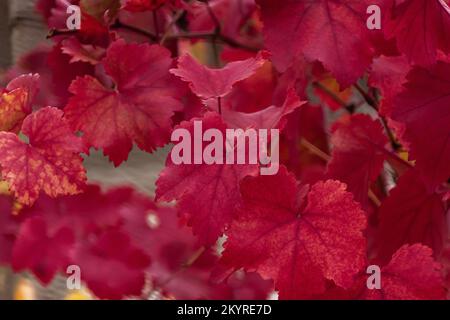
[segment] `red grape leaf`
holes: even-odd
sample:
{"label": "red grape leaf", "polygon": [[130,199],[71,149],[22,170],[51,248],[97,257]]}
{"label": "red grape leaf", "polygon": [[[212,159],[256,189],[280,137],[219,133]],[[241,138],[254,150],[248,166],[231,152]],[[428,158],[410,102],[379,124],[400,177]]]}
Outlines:
{"label": "red grape leaf", "polygon": [[[52,29],[67,29],[68,10],[67,10],[70,5],[77,5],[80,9],[81,17],[80,30],[73,34],[84,43],[97,44],[103,46],[107,46],[110,40],[109,31],[105,23],[107,19],[113,18],[119,6],[119,0],[58,0],[46,4],[45,7],[40,10],[43,14],[49,28]],[[62,36],[60,37],[56,35],[56,39],[59,40],[65,38]]]}
{"label": "red grape leaf", "polygon": [[15,243],[12,254],[12,265],[15,271],[21,271],[25,269],[30,269],[44,284],[48,284],[52,279],[58,270],[62,270],[70,264],[70,257],[71,249],[75,242],[74,234],[70,228],[66,226],[55,228],[50,228],[45,220],[41,217],[31,217],[22,224]]}
{"label": "red grape leaf", "polygon": [[[164,297],[186,300],[199,299],[266,299],[273,286],[271,282],[263,280],[256,274],[246,274],[238,273],[226,283],[216,283],[210,279],[211,270],[215,267],[218,257],[213,248],[202,250],[199,246],[196,238],[188,227],[181,225],[174,207],[157,207],[145,215],[135,214],[130,210],[130,214],[137,218],[132,221],[132,227],[128,222],[125,226],[133,238],[138,234],[139,243],[153,259],[148,271],[155,289],[160,289]],[[185,265],[194,259],[196,260],[189,267]]]}
{"label": "red grape leaf", "polygon": [[178,4],[176,3],[180,0],[124,0],[122,8],[129,11],[134,12],[139,12],[156,10],[157,9],[169,2],[169,3]]}
{"label": "red grape leaf", "polygon": [[428,300],[445,299],[445,291],[443,277],[441,273],[442,266],[433,260],[433,253],[431,249],[421,244],[416,244],[412,245],[404,245],[396,251],[389,263],[381,268],[381,289],[367,289],[366,281],[367,275],[361,277],[354,289],[355,294],[353,298],[373,300]]}
{"label": "red grape leaf", "polygon": [[347,288],[352,285],[354,276],[365,264],[365,239],[361,231],[366,227],[365,215],[358,203],[354,201],[351,193],[345,191],[345,185],[337,181],[330,180],[316,183],[308,192],[308,187],[300,187],[294,176],[287,171],[285,167],[281,167],[277,175],[269,176],[248,177],[240,184],[244,204],[237,213],[228,231],[222,261],[225,266],[236,269],[243,268],[250,271],[256,271],[266,278],[275,279],[275,288],[279,291],[280,299],[297,299],[320,293],[324,290],[324,278],[332,280],[338,285]]}
{"label": "red grape leaf", "polygon": [[119,9],[121,0],[79,0],[79,4],[82,12],[88,14],[93,17],[100,21],[105,21],[105,15],[108,15],[110,17],[115,17],[117,12]]}
{"label": "red grape leaf", "polygon": [[387,261],[396,250],[405,244],[421,243],[432,248],[434,253],[439,256],[443,248],[447,235],[446,209],[440,195],[428,192],[426,187],[416,170],[410,170],[403,175],[399,180],[397,185],[391,192],[389,197],[383,201],[379,213],[380,225],[376,241],[378,249],[378,257],[383,261]]}
{"label": "red grape leaf", "polygon": [[[84,43],[88,43],[105,47],[110,43],[110,36],[109,29],[105,26],[104,15],[101,20],[85,12],[85,11],[82,7],[81,16],[81,24],[80,22],[81,29],[75,34],[80,41]],[[111,15],[114,11],[107,11]],[[106,17],[106,11],[105,14]]]}
{"label": "red grape leaf", "polygon": [[74,80],[78,77],[89,75],[93,75],[95,72],[95,67],[88,63],[79,61],[77,62],[71,62],[72,57],[68,54],[63,53],[62,45],[62,44],[55,45],[48,55],[46,66],[51,72],[51,90],[60,100],[57,105],[63,107],[67,102],[70,97],[70,93],[68,90],[73,80]]}
{"label": "red grape leaf", "polygon": [[450,199],[450,191],[449,191],[444,195],[443,200],[445,201],[449,201]]}
{"label": "red grape leaf", "polygon": [[53,7],[54,8],[56,0],[39,0],[37,1],[36,2],[36,9],[43,17],[43,18],[47,19],[51,16],[52,12]]}
{"label": "red grape leaf", "polygon": [[64,54],[71,56],[70,63],[83,62],[89,63],[93,65],[97,65],[105,53],[105,49],[101,47],[89,44],[84,44],[80,42],[77,38],[69,38],[62,41],[61,45],[61,49]]}
{"label": "red grape leaf", "polygon": [[380,109],[380,113],[385,116],[390,116],[393,105],[393,99],[403,88],[403,84],[406,80],[406,76],[410,68],[405,56],[393,57],[380,56],[373,61],[369,75],[369,84],[381,90],[382,99]]}
{"label": "red grape leaf", "polygon": [[[253,75],[243,80],[236,83],[233,87],[232,91],[225,97],[221,101],[223,105],[232,110],[248,113],[259,111],[271,105],[281,103],[285,97],[287,89],[294,86],[287,86],[284,90],[280,90],[280,99],[278,100],[274,99],[274,92],[277,81],[277,75],[271,62],[266,61]],[[210,98],[205,103],[208,107],[212,100],[217,105],[217,99],[218,98]],[[238,59],[232,61],[248,59],[248,57],[243,58],[237,57]],[[213,110],[218,110],[216,106]],[[254,53],[251,57],[255,57]]]}
{"label": "red grape leaf", "polygon": [[9,131],[17,133],[19,131],[23,121],[25,118],[31,111],[26,109],[27,95],[27,91],[21,88],[19,88],[9,92],[5,92],[0,95],[0,131]]}
{"label": "red grape leaf", "polygon": [[[290,89],[282,106],[278,106],[272,105],[261,110],[250,113],[247,113],[236,111],[226,108],[222,109],[222,118],[229,128],[240,128],[244,129],[253,128],[257,130],[262,129],[270,129],[277,128],[281,130],[284,128],[287,120],[287,116],[291,114],[300,107],[306,103],[305,101],[300,101],[294,89]],[[218,112],[217,100],[215,99],[210,99],[207,103],[210,108]]]}
{"label": "red grape leaf", "polygon": [[39,75],[35,74],[29,74],[20,76],[10,81],[6,88],[6,91],[0,95],[0,131],[9,131],[17,133],[20,129],[23,121],[28,114],[32,112],[32,104],[38,92],[38,87]]}
{"label": "red grape leaf", "polygon": [[[220,60],[226,63],[243,60],[253,57],[255,57],[256,53],[252,51],[249,51],[245,49],[241,48],[228,47],[224,47],[220,54]],[[271,64],[270,61],[269,64]]]}
{"label": "red grape leaf", "polygon": [[[198,235],[200,242],[208,245],[213,244],[222,233],[225,227],[231,220],[240,201],[239,182],[245,175],[256,175],[259,165],[221,164],[183,164],[177,165],[172,163],[170,154],[167,160],[166,167],[161,173],[157,181],[156,199],[164,201],[178,200],[178,208],[181,213],[187,215],[189,224],[193,227],[194,233]],[[206,113],[202,119],[203,132],[210,128],[219,129],[225,137],[226,126],[217,113]],[[193,135],[195,121],[200,119],[193,119],[189,122],[183,122],[176,128],[185,128]]]}
{"label": "red grape leaf", "polygon": [[372,57],[372,49],[366,24],[367,17],[366,12],[368,6],[378,2],[366,0],[357,1],[351,0],[319,0],[315,1],[305,0],[285,0],[281,6],[278,0],[258,0],[257,3],[261,6],[266,46],[273,54],[273,61],[280,71],[285,71],[293,62],[295,58],[303,54],[309,61],[320,60],[345,88],[358,79],[370,64]]}
{"label": "red grape leaf", "polygon": [[351,116],[346,116],[334,125],[332,132],[331,143],[333,147],[332,158],[328,165],[327,174],[330,178],[339,180],[347,184],[348,188],[354,195],[356,200],[364,206],[367,204],[368,194],[370,185],[379,175],[383,165],[386,155],[384,150],[388,140],[383,131],[383,127],[379,121],[375,121],[366,115],[358,114]]}
{"label": "red grape leaf", "polygon": [[438,185],[447,180],[450,176],[450,128],[449,124],[450,118],[450,63],[439,62],[429,69],[417,67],[411,70],[407,77],[408,82],[404,85],[404,89],[394,100],[394,107],[391,115],[392,119],[405,125],[404,139],[410,143],[410,157],[416,161],[416,165],[428,187],[432,190]]}
{"label": "red grape leaf", "polygon": [[297,93],[301,99],[306,100],[307,96],[306,90],[308,87],[308,85],[312,79],[311,73],[313,72],[314,66],[319,63],[308,63],[304,57],[299,58],[295,59],[293,64],[284,72],[277,78],[276,86],[271,98],[275,101],[281,101],[286,92],[291,88],[295,88]]}
{"label": "red grape leaf", "polygon": [[21,214],[18,215],[13,213],[14,202],[12,197],[2,194],[0,197],[0,265],[7,265],[11,264],[11,259],[12,249],[18,234],[20,226],[24,220],[25,215]]}
{"label": "red grape leaf", "polygon": [[[49,54],[51,50],[46,46],[38,46],[37,48],[22,56],[12,68],[10,68],[6,76],[7,80],[12,80],[13,86],[24,87],[29,87],[34,81],[37,86],[37,79],[33,80],[36,75],[32,76],[23,74],[39,74],[39,90],[33,102],[34,106],[38,108],[48,106],[62,105],[60,98],[56,96],[57,92],[54,92],[54,85],[52,79],[52,71],[49,67]],[[19,80],[22,78],[28,78],[27,81]],[[16,76],[19,84],[13,80]],[[8,91],[13,90],[13,88],[7,88]],[[29,85],[24,84],[28,81]],[[22,81],[25,83],[20,83]]]}
{"label": "red grape leaf", "polygon": [[98,297],[102,299],[120,299],[126,296],[140,296],[145,283],[145,271],[150,263],[148,256],[140,249],[130,242],[130,238],[127,234],[119,230],[113,229],[109,229],[104,231],[96,237],[88,237],[77,243],[74,253],[74,263],[80,266],[82,278],[87,284],[90,290]]}
{"label": "red grape leaf", "polygon": [[215,19],[211,18],[210,10],[214,13],[215,17],[220,21],[222,34],[233,38],[235,38],[239,36],[241,28],[246,21],[250,18],[256,7],[254,0],[242,0],[238,1],[220,0],[211,0],[208,4],[197,1],[194,2],[188,11],[189,27],[191,31],[204,32],[213,32],[216,25]]}
{"label": "red grape leaf", "polygon": [[53,197],[65,194],[75,194],[81,192],[86,179],[86,173],[82,163],[82,159],[79,153],[83,151],[83,145],[80,139],[73,134],[63,117],[63,112],[57,108],[46,107],[28,116],[24,121],[22,127],[22,133],[28,137],[29,143],[22,142],[16,134],[7,132],[0,132],[0,162],[3,177],[9,184],[19,202],[28,205],[33,204],[41,190]]}
{"label": "red grape leaf", "polygon": [[32,207],[28,207],[21,210],[20,214],[35,215],[39,215],[44,216],[47,222],[52,225],[63,225],[70,226],[75,232],[77,236],[84,236],[106,228],[116,226],[132,218],[129,217],[125,218],[121,217],[131,209],[136,216],[143,211],[148,210],[148,207],[142,208],[135,207],[134,192],[133,188],[120,187],[103,192],[99,186],[89,184],[84,188],[83,193],[70,196],[62,196],[55,198],[51,198],[45,195],[41,195]]}
{"label": "red grape leaf", "polygon": [[37,11],[41,14],[46,21],[48,25],[48,27],[53,28],[66,28],[67,12],[67,7],[70,5],[78,5],[80,0],[67,0],[63,1],[57,0],[40,0],[36,2],[36,7]]}
{"label": "red grape leaf", "polygon": [[304,143],[306,140],[324,152],[328,154],[328,133],[325,129],[324,110],[319,106],[307,104],[297,110],[290,116],[283,133],[284,139],[281,140],[280,147],[281,162],[304,184],[308,183],[311,184],[323,179],[326,167],[326,161],[322,158],[311,152]]}
{"label": "red grape leaf", "polygon": [[187,54],[178,59],[178,68],[169,70],[171,73],[179,77],[184,81],[189,83],[192,91],[199,97],[204,99],[224,97],[231,92],[234,84],[251,76],[265,63],[267,55],[264,51],[256,57],[229,63],[224,68],[218,69],[212,69],[197,62],[191,55]]}
{"label": "red grape leaf", "polygon": [[[118,187],[103,193],[98,185],[88,185],[82,194],[71,196],[64,196],[54,199],[42,194],[32,207],[27,207],[20,211],[19,217],[30,217],[38,218],[45,227],[48,237],[44,235],[36,236],[28,232],[16,242],[20,249],[20,258],[17,263],[22,263],[31,268],[35,262],[30,262],[23,257],[33,256],[33,252],[26,252],[33,249],[33,245],[39,246],[41,242],[46,243],[39,247],[39,254],[43,257],[52,257],[64,250],[72,263],[80,265],[82,278],[86,280],[89,287],[101,298],[119,298],[129,294],[139,294],[144,282],[143,275],[147,270],[148,254],[148,244],[154,245],[160,241],[152,235],[152,230],[148,227],[147,216],[150,210],[159,210],[151,199],[138,193],[134,189],[127,187]],[[75,247],[67,244],[61,244],[55,241],[47,243],[47,238],[51,240],[53,232],[59,231],[70,232],[75,238]],[[54,274],[55,270],[65,272],[64,266],[56,260],[48,259],[45,265],[39,265],[39,272],[48,276]],[[95,270],[95,263],[105,264],[105,268],[99,271]],[[116,236],[121,243],[119,247],[113,242]],[[5,228],[13,230],[13,224],[9,223]],[[118,280],[115,276],[124,276],[126,278]],[[106,268],[110,268],[112,273],[106,273]],[[124,256],[120,256],[122,249]],[[116,275],[111,274],[118,270]],[[134,257],[138,262],[134,263]]]}
{"label": "red grape leaf", "polygon": [[12,91],[16,89],[21,89],[26,91],[26,96],[27,96],[24,108],[28,113],[32,111],[33,104],[39,92],[39,86],[40,74],[27,74],[21,75],[15,78],[9,82],[6,88],[7,91]]}
{"label": "red grape leaf", "polygon": [[126,160],[134,142],[143,150],[151,152],[167,143],[169,139],[172,126],[171,117],[176,110],[180,110],[182,106],[177,97],[177,87],[168,71],[172,63],[169,51],[161,46],[144,44],[127,44],[122,40],[118,40],[111,45],[103,62],[106,71],[114,81],[117,87],[116,89],[107,88],[96,79],[89,76],[75,80],[69,90],[74,94],[65,109],[66,117],[74,129],[84,132],[83,138],[92,146],[96,148],[101,148],[116,166]]}
{"label": "red grape leaf", "polygon": [[135,244],[140,246],[144,250],[151,250],[151,246],[155,245],[152,238],[148,236],[151,231],[147,224],[147,217],[149,212],[160,210],[150,198],[137,192],[132,187],[116,187],[105,192],[101,190],[100,186],[88,184],[83,193],[70,196],[63,196],[56,198],[51,198],[42,194],[32,207],[28,207],[24,208],[20,211],[20,215],[44,216],[48,223],[54,225],[66,225],[71,227],[75,232],[77,236],[84,237],[92,233],[96,233],[107,228],[121,226],[130,234]]}
{"label": "red grape leaf", "polygon": [[407,0],[393,5],[392,6],[389,18],[383,29],[387,36],[396,38],[398,49],[407,56],[410,62],[425,66],[435,64],[438,54],[438,50],[443,50],[446,54],[450,53],[450,36],[448,32],[450,29],[450,9],[445,0]]}

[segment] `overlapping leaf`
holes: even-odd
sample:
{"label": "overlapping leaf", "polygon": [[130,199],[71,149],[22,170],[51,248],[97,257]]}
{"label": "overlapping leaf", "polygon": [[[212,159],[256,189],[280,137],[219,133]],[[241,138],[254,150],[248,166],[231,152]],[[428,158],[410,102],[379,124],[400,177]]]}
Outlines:
{"label": "overlapping leaf", "polygon": [[264,25],[264,33],[267,47],[273,54],[273,61],[280,71],[286,70],[293,62],[296,57],[303,55],[310,61],[319,60],[325,65],[345,88],[360,77],[370,64],[372,57],[372,51],[366,24],[366,9],[377,1],[366,1],[340,0],[336,1],[324,0],[313,1],[307,0],[285,0],[281,6],[278,0],[260,0],[256,2],[261,6]]}
{"label": "overlapping leaf", "polygon": [[410,170],[400,178],[396,187],[392,190],[390,195],[382,204],[380,210],[380,222],[379,233],[377,236],[378,258],[384,261],[388,260],[394,252],[403,245],[408,244],[422,243],[432,248],[434,253],[439,256],[442,250],[447,237],[446,209],[441,196],[434,192],[429,192],[426,187],[420,176],[416,170]]}
{"label": "overlapping leaf", "polygon": [[112,229],[104,232],[96,237],[94,236],[87,238],[78,242],[74,252],[74,259],[83,271],[83,278],[91,290],[99,297],[105,299],[119,299],[125,296],[139,296],[143,289],[145,282],[145,269],[149,266],[150,262],[149,258],[142,249],[131,243],[130,236],[122,231]]}
{"label": "overlapping leaf", "polygon": [[438,55],[438,50],[443,50],[446,54],[450,53],[450,36],[448,32],[450,28],[450,8],[445,0],[408,0],[404,1],[394,1],[388,2],[391,6],[386,8],[389,13],[388,20],[383,30],[388,37],[395,37],[399,50],[407,56],[410,62],[421,65],[427,66],[435,63]]}
{"label": "overlapping leaf", "polygon": [[[43,283],[48,283],[57,271],[65,274],[67,265],[79,265],[83,283],[98,297],[104,299],[117,299],[132,295],[139,296],[143,290],[150,259],[147,244],[154,243],[146,218],[150,210],[155,211],[159,210],[151,199],[128,187],[118,187],[103,193],[98,185],[88,185],[84,193],[73,196],[65,196],[54,199],[43,195],[37,201],[33,207],[26,208],[20,212],[20,217],[26,217],[18,237],[13,246],[12,264],[19,270],[30,269]],[[139,219],[140,225],[135,224]]]}
{"label": "overlapping leaf", "polygon": [[[365,241],[362,232],[366,225],[364,214],[359,205],[353,199],[352,194],[345,190],[345,185],[337,181],[330,180],[318,183],[311,187],[300,187],[292,174],[282,167],[276,176],[247,177],[241,184],[243,203],[226,235],[228,236],[221,263],[231,268],[238,269],[242,267],[250,271],[255,270],[265,278],[275,279],[275,286],[279,293],[281,299],[303,298],[320,293],[325,289],[325,279],[333,280],[336,284],[347,288],[352,285],[353,278],[365,264]],[[266,188],[270,185],[277,188]]]}
{"label": "overlapping leaf", "polygon": [[28,114],[32,112],[32,104],[38,91],[38,85],[39,75],[34,75],[30,74],[20,76],[12,80],[8,85],[5,91],[0,96],[0,131],[9,131],[17,133],[19,131],[23,121]]}
{"label": "overlapping leaf", "polygon": [[441,271],[442,267],[432,257],[433,253],[431,249],[423,245],[417,244],[411,246],[407,245],[403,246],[396,251],[389,263],[381,268],[381,289],[368,289],[366,282],[367,275],[361,278],[358,284],[353,288],[354,292],[353,299],[384,300],[430,300],[445,299],[445,294],[444,283]]}
{"label": "overlapping leaf", "polygon": [[[139,229],[141,235],[138,240],[153,259],[148,272],[154,287],[162,292],[164,297],[189,300],[194,299],[266,299],[273,287],[271,281],[262,280],[259,275],[252,273],[245,274],[239,273],[224,283],[218,283],[211,280],[211,271],[215,266],[219,258],[214,248],[203,249],[198,245],[198,241],[189,228],[180,224],[175,208],[166,207],[151,210],[149,219],[144,216],[134,220],[133,226],[130,233],[134,237]],[[145,219],[152,222],[145,224]]]}
{"label": "overlapping leaf", "polygon": [[387,138],[383,132],[383,128],[380,122],[372,120],[369,116],[363,115],[356,115],[342,119],[334,125],[331,141],[333,148],[332,158],[328,165],[327,173],[329,177],[339,180],[347,184],[349,190],[355,195],[355,199],[365,206],[367,203],[367,195],[370,185],[378,176],[383,166],[383,163],[386,157],[385,147],[388,142]]}
{"label": "overlapping leaf", "polygon": [[369,78],[369,83],[380,90],[382,96],[380,112],[382,115],[389,116],[393,107],[393,100],[396,95],[401,92],[403,83],[406,81],[406,76],[410,68],[409,64],[404,56],[396,57],[390,57],[382,56],[374,59]]}
{"label": "overlapping leaf", "polygon": [[181,104],[177,95],[178,89],[168,71],[172,63],[169,51],[162,47],[156,45],[140,44],[127,44],[122,40],[118,40],[110,46],[103,64],[108,74],[114,81],[116,88],[105,87],[99,80],[89,76],[75,80],[69,90],[74,94],[65,109],[67,119],[75,129],[84,132],[83,138],[93,147],[102,149],[116,166],[126,160],[134,142],[143,150],[151,152],[168,142],[172,125],[171,118],[174,112],[181,109]]}
{"label": "overlapping leaf", "polygon": [[16,134],[7,132],[0,132],[0,161],[2,176],[9,184],[19,202],[28,205],[33,204],[41,191],[53,197],[66,194],[75,194],[82,191],[86,178],[86,173],[83,167],[80,152],[85,151],[81,139],[75,136],[64,119],[62,110],[50,107],[46,107],[28,116],[24,121],[21,132],[28,137],[28,143],[21,141]]}
{"label": "overlapping leaf", "polygon": [[409,72],[404,89],[394,100],[394,106],[391,117],[405,126],[403,138],[410,143],[411,158],[417,161],[417,167],[430,190],[449,179],[450,175],[450,125],[450,63],[439,62],[434,66],[428,69],[418,67]]}
{"label": "overlapping leaf", "polygon": [[[240,128],[245,129],[249,128],[260,129],[271,129],[276,128],[282,130],[286,123],[287,117],[300,107],[306,103],[305,101],[301,101],[293,88],[287,92],[286,98],[282,106],[270,106],[258,111],[250,113],[235,111],[228,109],[222,111],[222,118],[230,128]],[[215,100],[208,103],[208,106],[216,110],[217,106],[214,102]]]}
{"label": "overlapping leaf", "polygon": [[20,227],[24,220],[24,215],[20,215],[14,214],[13,209],[14,205],[14,201],[12,197],[5,195],[0,195],[0,265],[10,265],[12,260],[11,258],[13,246],[17,238]]}
{"label": "overlapping leaf", "polygon": [[[181,214],[187,215],[189,224],[193,227],[194,233],[198,235],[201,242],[207,244],[213,244],[231,221],[235,211],[240,202],[239,182],[244,176],[257,174],[258,165],[254,164],[174,164],[169,156],[166,163],[166,167],[161,173],[157,182],[156,196],[158,200],[169,201],[178,200],[178,207]],[[193,138],[189,143],[194,151],[194,122],[201,120],[203,131],[212,128],[220,130],[225,137],[226,126],[222,121],[219,115],[215,113],[208,113],[201,119],[194,119],[189,122],[183,122],[178,128],[183,128],[188,130]],[[202,141],[202,152],[207,144]],[[192,163],[194,158],[189,154]]]}
{"label": "overlapping leaf", "polygon": [[254,74],[256,70],[264,64],[266,55],[265,53],[261,53],[255,58],[250,58],[246,60],[232,62],[228,64],[223,68],[219,69],[212,69],[200,64],[191,56],[187,54],[179,58],[178,63],[178,68],[170,71],[184,81],[188,82],[193,92],[198,96],[203,99],[218,98],[222,98],[231,92],[233,85],[237,82],[245,79]]}
{"label": "overlapping leaf", "polygon": [[29,268],[44,284],[48,284],[59,270],[64,270],[70,263],[70,250],[76,241],[72,230],[66,226],[61,226],[58,228],[50,228],[46,221],[41,217],[32,217],[24,222],[21,226],[16,243],[13,249],[12,256],[12,265],[15,271],[21,271]]}

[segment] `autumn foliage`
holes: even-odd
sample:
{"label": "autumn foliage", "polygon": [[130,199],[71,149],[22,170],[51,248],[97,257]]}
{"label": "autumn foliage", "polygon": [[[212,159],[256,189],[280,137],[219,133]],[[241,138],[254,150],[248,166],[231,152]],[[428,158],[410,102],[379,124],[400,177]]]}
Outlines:
{"label": "autumn foliage", "polygon": [[[49,27],[50,45],[43,45],[25,55],[5,74],[0,99],[0,165],[2,180],[0,200],[0,263],[18,271],[30,271],[45,285],[58,274],[65,276],[67,265],[79,265],[83,283],[98,299],[140,298],[211,299],[264,299],[275,292],[280,299],[445,299],[450,288],[448,226],[450,193],[450,9],[446,0],[205,0],[39,0],[36,7]],[[152,154],[158,149],[170,145],[173,129],[182,128],[193,134],[195,121],[202,120],[203,126],[224,132],[230,128],[280,129],[280,169],[275,175],[260,175],[260,164],[174,164],[169,155],[157,180],[154,198],[125,185],[106,190],[89,181],[83,163],[92,150],[100,150],[117,167],[126,162],[133,147]],[[68,30],[66,7],[77,4],[81,9],[81,30]],[[380,266],[382,288],[373,290],[366,286],[368,266]],[[376,4],[381,10],[381,29],[367,28],[368,6]]]}

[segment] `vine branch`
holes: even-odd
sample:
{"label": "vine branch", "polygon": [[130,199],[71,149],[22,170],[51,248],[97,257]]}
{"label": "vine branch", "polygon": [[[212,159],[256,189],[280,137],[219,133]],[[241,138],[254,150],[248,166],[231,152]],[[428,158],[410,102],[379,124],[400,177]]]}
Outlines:
{"label": "vine branch", "polygon": [[[329,155],[303,137],[301,140],[301,145],[307,149],[310,152],[318,157],[324,161],[328,163],[331,159],[331,156]],[[379,207],[381,206],[381,202],[380,200],[372,190],[370,187],[368,191],[368,196],[375,206]]]}
{"label": "vine branch", "polygon": [[381,121],[386,131],[392,147],[394,151],[398,151],[402,149],[402,145],[398,142],[394,134],[388,124],[388,123],[387,119],[383,116],[379,114],[379,105],[378,101],[374,98],[367,92],[357,83],[354,86],[364,99],[370,107],[371,106],[378,113]]}

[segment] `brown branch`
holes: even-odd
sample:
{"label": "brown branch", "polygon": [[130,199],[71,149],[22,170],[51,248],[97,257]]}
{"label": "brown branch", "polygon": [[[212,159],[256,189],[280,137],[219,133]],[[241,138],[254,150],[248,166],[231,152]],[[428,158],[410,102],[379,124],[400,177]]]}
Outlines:
{"label": "brown branch", "polygon": [[123,23],[119,20],[117,19],[114,24],[113,24],[109,27],[112,29],[122,29],[126,30],[142,35],[151,39],[152,41],[157,42],[158,40],[158,36],[148,31],[129,25]]}
{"label": "brown branch", "polygon": [[218,33],[220,33],[221,27],[219,19],[217,17],[213,11],[210,5],[209,0],[206,0],[206,4],[208,12],[208,13],[213,21],[216,27],[217,30],[218,28]]}
{"label": "brown branch", "polygon": [[[307,150],[321,159],[328,163],[331,159],[331,156],[326,153],[316,146],[314,145],[306,139],[302,137],[301,141],[301,145],[305,147]],[[374,192],[373,192],[370,187],[368,191],[368,195],[369,199],[378,207],[381,206],[381,202]]]}
{"label": "brown branch", "polygon": [[183,263],[180,266],[176,271],[165,280],[157,285],[161,288],[162,288],[168,284],[172,281],[181,273],[193,265],[203,254],[206,251],[206,247],[202,247],[197,250]]}
{"label": "brown branch", "polygon": [[162,36],[160,41],[160,45],[163,46],[167,37],[168,37],[170,30],[178,21],[184,14],[187,11],[183,10],[179,10],[174,16],[173,18],[167,26]]}
{"label": "brown branch", "polygon": [[208,0],[206,4],[208,12],[215,25],[215,28],[213,32],[192,32],[180,33],[172,35],[165,35],[163,38],[164,40],[169,39],[202,39],[210,41],[214,44],[217,41],[219,41],[230,46],[234,48],[240,48],[248,51],[255,52],[259,52],[262,48],[241,43],[230,37],[222,33],[222,28],[219,20],[213,11]]}
{"label": "brown branch", "polygon": [[50,39],[57,36],[64,35],[73,35],[77,33],[78,31],[79,30],[63,29],[59,29],[53,28],[51,29],[50,29],[46,37],[48,39]]}
{"label": "brown branch", "polygon": [[262,48],[247,45],[238,42],[228,37],[221,34],[218,35],[214,33],[210,32],[191,32],[187,33],[181,33],[167,36],[166,39],[202,39],[212,41],[215,37],[215,39],[235,48],[239,48],[254,52],[258,52]]}
{"label": "brown branch", "polygon": [[[382,148],[382,150],[385,154],[394,160],[404,165],[409,168],[415,167],[409,162],[401,158],[396,152],[400,150],[402,146],[396,142],[396,139],[393,133],[387,123],[387,121],[384,117],[380,116],[380,119],[386,129],[388,135],[392,145],[394,152],[390,152],[392,151]],[[328,95],[335,101],[340,104],[344,107],[348,109],[349,108],[342,99],[341,99],[335,94],[329,90],[319,82],[316,82],[312,84],[321,90]],[[364,100],[373,108],[378,112],[378,110],[370,103],[372,103],[376,106],[379,104],[375,100],[365,93],[365,92],[359,85],[355,85],[355,87],[365,98]],[[400,147],[394,148],[393,142]]]}
{"label": "brown branch", "polygon": [[368,93],[357,83],[354,86],[364,99],[370,107],[372,107],[379,115],[381,121],[385,129],[389,139],[392,147],[394,151],[398,151],[402,149],[402,145],[398,142],[393,132],[389,126],[388,123],[387,119],[383,116],[379,114],[379,102]]}
{"label": "brown branch", "polygon": [[338,96],[321,83],[319,82],[312,82],[313,86],[321,91],[327,95],[333,100],[347,110],[350,114],[354,113],[355,106],[352,104],[348,104],[344,101]]}
{"label": "brown branch", "polygon": [[156,35],[156,39],[159,41],[160,32],[159,31],[158,13],[157,10],[153,10],[152,15],[153,19],[153,23]]}
{"label": "brown branch", "polygon": [[338,96],[333,92],[331,91],[325,86],[322,83],[318,82],[313,82],[313,86],[319,89],[326,94],[337,103],[341,105],[343,107],[347,107],[347,104]]}
{"label": "brown branch", "polygon": [[318,157],[327,163],[328,162],[331,160],[331,156],[326,153],[314,145],[306,139],[304,138],[302,138],[300,144],[304,147],[312,154]]}

